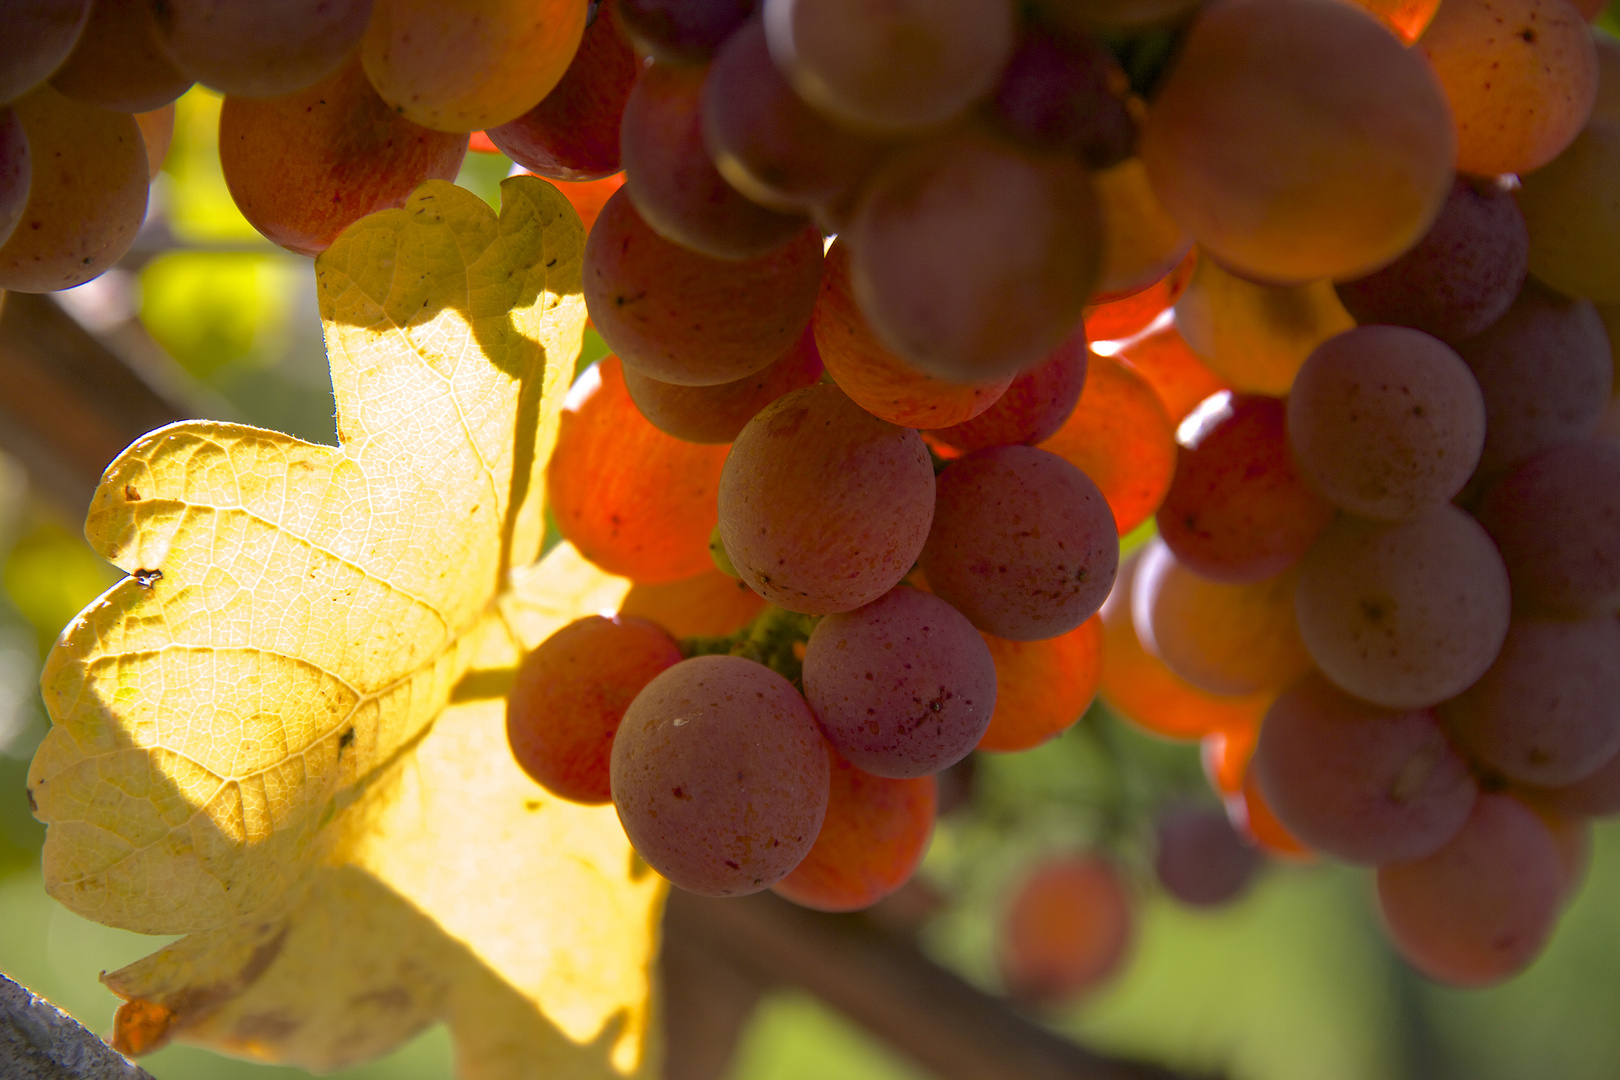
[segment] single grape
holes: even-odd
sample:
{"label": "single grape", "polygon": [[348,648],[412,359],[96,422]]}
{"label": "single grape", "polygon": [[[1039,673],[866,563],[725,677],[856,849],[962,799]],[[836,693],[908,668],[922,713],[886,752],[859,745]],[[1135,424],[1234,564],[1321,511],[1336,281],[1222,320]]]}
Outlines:
{"label": "single grape", "polygon": [[1395,261],[1367,276],[1336,285],[1337,297],[1360,324],[1382,323],[1415,328],[1454,344],[1482,332],[1505,313],[1524,284],[1528,265],[1529,239],[1523,214],[1511,192],[1493,180],[1458,176],[1439,215],[1424,237]]}
{"label": "single grape", "polygon": [[1334,516],[1334,507],[1310,488],[1298,471],[1289,444],[1286,417],[1288,405],[1277,398],[1255,395],[1227,395],[1221,407],[1201,410],[1191,431],[1184,430],[1173,481],[1155,515],[1160,535],[1181,564],[1205,578],[1228,583],[1251,583],[1273,578],[1298,562]]}
{"label": "single grape", "polygon": [[[1298,286],[1272,286],[1245,280],[1224,269],[1211,258],[1200,259],[1190,284],[1175,304],[1176,324],[1188,344],[1210,369],[1236,390],[1280,397],[1287,394],[1300,367],[1317,345],[1356,325],[1326,280]],[[1311,0],[1334,3],[1339,0]]]}
{"label": "single grape", "polygon": [[829,791],[829,753],[808,706],[786,679],[762,665],[737,656],[699,656],[674,665],[650,681],[630,704],[612,746],[611,771],[613,800],[625,832],[638,853],[673,884],[700,895],[731,896],[761,891],[785,877],[811,850],[826,814]]}
{"label": "single grape", "polygon": [[1113,55],[1090,35],[1071,34],[1035,23],[1024,31],[996,86],[992,98],[995,120],[1009,133],[1036,148],[1075,155],[1093,169],[1105,169],[1123,162],[1133,152],[1137,127],[1125,104],[1130,90],[1129,79]]}
{"label": "single grape", "polygon": [[823,366],[809,327],[783,355],[759,371],[732,382],[709,386],[686,386],[658,381],[629,368],[624,369],[625,383],[640,412],[659,429],[684,441],[711,444],[730,443],[759,410],[789,391],[815,384],[822,376]]}
{"label": "single grape", "polygon": [[971,419],[932,432],[932,437],[959,451],[969,452],[994,446],[1039,443],[1055,435],[1074,412],[1086,382],[1088,351],[1083,330],[1070,336],[1037,365],[1015,376],[1005,391],[989,408]]}
{"label": "single grape", "polygon": [[621,0],[615,11],[642,51],[651,54],[660,62],[700,64],[708,60],[744,23],[757,6],[756,0]]}
{"label": "single grape", "polygon": [[719,514],[724,545],[744,580],[769,601],[808,615],[849,611],[876,600],[899,583],[921,553],[934,514],[935,484],[930,458],[919,434],[872,417],[835,386],[823,383],[788,393],[764,409],[741,431],[726,460],[719,491]]}
{"label": "single grape", "polygon": [[1480,176],[1529,172],[1552,160],[1575,138],[1588,118],[1596,94],[1597,66],[1595,51],[1584,18],[1567,0],[1453,0],[1443,5],[1416,44],[1415,52],[1428,60],[1444,88],[1457,128],[1457,169]]}
{"label": "single grape", "polygon": [[1499,547],[1512,579],[1515,604],[1526,612],[1552,613],[1571,618],[1620,611],[1620,441],[1593,440],[1554,447],[1523,463],[1487,494],[1479,509],[1479,518]]}
{"label": "single grape", "polygon": [[1620,119],[1592,123],[1554,160],[1524,177],[1518,198],[1529,232],[1529,267],[1538,279],[1565,293],[1608,302],[1620,302]]}
{"label": "single grape", "polygon": [[1260,788],[1255,771],[1249,767],[1244,773],[1237,793],[1226,797],[1225,801],[1229,822],[1246,838],[1251,840],[1269,855],[1293,862],[1307,862],[1315,858],[1312,849],[1289,831],[1277,817]]}
{"label": "single grape", "polygon": [[1133,617],[1135,577],[1142,557],[1139,550],[1121,567],[1114,588],[1100,613],[1105,631],[1098,691],[1112,707],[1147,731],[1173,739],[1199,738],[1221,731],[1246,731],[1255,727],[1273,698],[1269,692],[1236,697],[1214,694],[1197,687],[1172,671],[1160,658],[1145,649],[1137,633]]}
{"label": "single grape", "polygon": [[640,217],[625,189],[609,198],[588,237],[585,253],[585,297],[595,328],[627,365],[650,377],[683,385],[719,385],[759,371],[784,354],[808,325],[820,286],[824,253],[819,235],[807,227],[795,240],[760,258],[740,262],[712,259],[660,237]]}
{"label": "single grape", "polygon": [[487,130],[488,139],[502,152],[533,173],[556,180],[576,182],[599,179],[620,171],[620,121],[641,66],[618,20],[612,17],[616,7],[614,0],[603,0],[595,20],[586,28],[580,46],[560,81],[539,103],[518,118]]}
{"label": "single grape", "polygon": [[[1265,701],[1248,722],[1204,735],[1200,740],[1200,758],[1204,773],[1212,789],[1225,800],[1242,795],[1244,785],[1257,741],[1260,723],[1270,703]],[[1228,806],[1228,823],[1236,824]]]}
{"label": "single grape", "polygon": [[454,180],[466,155],[467,136],[429,130],[397,114],[373,90],[357,58],[352,58],[338,70],[307,89],[271,99],[227,97],[220,111],[219,162],[232,197],[244,216],[267,238],[296,253],[313,256],[325,250],[346,227],[368,214],[389,207],[402,207],[410,194],[426,179]]}
{"label": "single grape", "polygon": [[1169,325],[1135,340],[1118,353],[1118,358],[1128,369],[1142,377],[1157,394],[1171,422],[1178,425],[1200,404],[1215,394],[1229,388],[1186,343],[1172,320]]}
{"label": "single grape", "polygon": [[1038,640],[1069,632],[1097,612],[1112,586],[1118,563],[1118,533],[1104,495],[1084,473],[1053,453],[1035,447],[1005,446],[979,451],[952,462],[939,477],[933,525],[919,561],[931,589],[985,632],[1014,640]]}
{"label": "single grape", "polygon": [[971,126],[922,141],[897,153],[866,183],[848,233],[854,294],[877,335],[914,366],[939,377],[968,381],[1007,377],[1034,363],[1075,330],[1097,279],[1101,257],[1101,223],[1093,188],[1083,168],[1074,160],[1033,154]]}
{"label": "single grape", "polygon": [[161,48],[184,75],[225,94],[248,97],[275,97],[310,87],[336,70],[359,44],[373,13],[373,0],[279,0],[274,4],[256,0],[165,0],[151,5]]}
{"label": "single grape", "polygon": [[996,704],[990,723],[976,747],[979,751],[1018,752],[1043,744],[1070,728],[1090,707],[1098,688],[1103,652],[1103,627],[1100,615],[1093,615],[1077,628],[1057,637],[1031,642],[1020,642],[982,634],[995,666],[997,687]]}
{"label": "single grape", "polygon": [[1413,966],[1432,979],[1457,986],[1478,987],[1496,983],[1523,970],[1541,950],[1551,932],[1565,890],[1566,874],[1552,833],[1536,813],[1506,794],[1481,794],[1461,832],[1445,847],[1421,860],[1381,867],[1377,876],[1379,898],[1386,924],[1399,951]]}
{"label": "single grape", "polygon": [[576,803],[599,804],[611,801],[609,770],[612,741],[629,704],[653,677],[681,661],[680,650],[665,631],[645,620],[621,616],[612,618],[592,616],[571,623],[550,636],[521,662],[506,707],[508,739],[517,762],[531,778],[551,792]]}
{"label": "single grape", "polygon": [[1093,355],[1088,360],[1087,378],[1077,407],[1059,431],[1040,445],[1076,466],[1101,489],[1113,513],[1118,533],[1123,537],[1152,515],[1170,486],[1176,463],[1175,429],[1152,387],[1142,377],[1115,359]]}
{"label": "single grape", "polygon": [[1572,784],[1547,789],[1529,788],[1528,793],[1538,805],[1546,805],[1564,815],[1578,817],[1610,817],[1620,813],[1620,752],[1601,765],[1595,772]]}
{"label": "single grape", "polygon": [[620,615],[645,619],[655,623],[677,638],[726,635],[738,631],[754,620],[765,607],[763,599],[743,582],[712,567],[692,577],[661,584],[634,584],[621,602]]}
{"label": "single grape", "polygon": [[1456,137],[1439,81],[1424,61],[1363,11],[1335,0],[1238,0],[1203,9],[1145,119],[1139,149],[1155,191],[1170,214],[1191,232],[1206,254],[1257,280],[1298,283],[1363,276],[1393,260],[1424,235],[1451,186]]}
{"label": "single grape", "polygon": [[707,544],[717,518],[716,497],[727,448],[686,443],[663,433],[641,417],[628,393],[617,358],[609,356],[571,392],[561,419],[556,448],[547,468],[547,495],[559,532],[589,560],[609,572],[650,584],[674,582],[693,576],[712,567]]}
{"label": "single grape", "polygon": [[1084,328],[1090,341],[1111,341],[1127,339],[1144,330],[1176,302],[1189,284],[1198,261],[1197,250],[1195,246],[1165,277],[1143,289],[1124,298],[1100,302],[1090,302],[1084,313]]}
{"label": "single grape", "polygon": [[1477,796],[1476,786],[1462,758],[1452,749],[1433,710],[1388,710],[1357,700],[1314,673],[1284,692],[1268,711],[1260,731],[1252,767],[1270,806],[1290,832],[1313,848],[1351,862],[1373,865],[1416,860],[1430,855],[1452,840],[1463,827]]}
{"label": "single grape", "polygon": [[1484,674],[1498,653],[1507,632],[1511,609],[1508,573],[1490,536],[1468,515],[1447,502],[1425,510],[1406,522],[1384,523],[1342,516],[1330,526],[1303,561],[1295,599],[1299,625],[1306,647],[1322,672],[1342,689],[1364,700],[1391,708],[1422,708],[1456,695]]}
{"label": "single grape", "polygon": [[181,95],[193,81],[174,66],[160,46],[152,6],[145,0],[92,0],[89,18],[71,54],[50,78],[52,86],[69,98],[118,111],[137,113],[159,109]]}
{"label": "single grape", "polygon": [[1275,578],[1239,584],[1212,581],[1198,575],[1176,557],[1162,539],[1154,541],[1142,555],[1132,587],[1133,619],[1139,641],[1173,672],[1194,685],[1212,693],[1233,697],[1278,691],[1311,670],[1311,659],[1304,647],[1294,613],[1297,574],[1289,571]]}
{"label": "single grape", "polygon": [[716,259],[751,259],[766,255],[804,232],[809,221],[801,214],[781,213],[756,204],[726,181],[713,162],[703,136],[703,105],[708,69],[657,63],[643,68],[626,104],[620,129],[620,145],[629,193],[643,219],[664,238]]}
{"label": "single grape", "polygon": [[1620,750],[1620,619],[1606,615],[1582,620],[1514,619],[1496,662],[1473,686],[1441,707],[1456,741],[1481,761],[1515,781],[1544,787],[1574,784],[1597,771]]}
{"label": "single grape", "polygon": [[1351,0],[1371,14],[1397,35],[1405,44],[1410,45],[1417,39],[1432,20],[1440,5],[1440,0]]}
{"label": "single grape", "polygon": [[28,201],[33,170],[32,157],[24,127],[15,110],[7,106],[0,106],[0,251],[22,216]]}
{"label": "single grape", "polygon": [[562,79],[582,42],[588,5],[572,0],[462,0],[449,6],[437,0],[372,0],[374,7],[362,41],[361,56],[366,72],[380,96],[407,118],[426,127],[450,131],[487,130],[521,117],[548,95]]}
{"label": "single grape", "polygon": [[147,156],[149,177],[155,178],[165,159],[173,136],[176,112],[173,102],[157,110],[134,114],[144,142]]}
{"label": "single grape", "polygon": [[1192,237],[1165,211],[1155,195],[1140,159],[1133,157],[1093,175],[1101,219],[1103,255],[1098,283],[1087,304],[1100,305],[1132,297],[1148,289],[1185,261],[1192,249]]}
{"label": "single grape", "polygon": [[703,135],[717,169],[734,188],[761,205],[784,211],[801,211],[848,197],[877,164],[887,144],[842,128],[805,104],[776,67],[769,52],[762,20],[753,18],[727,41],[711,68],[703,92]]}
{"label": "single grape", "polygon": [[1098,987],[1119,970],[1127,956],[1134,933],[1133,903],[1118,870],[1107,860],[1093,854],[1075,854],[1047,860],[1019,884],[1002,916],[998,934],[997,960],[1002,980],[1010,997],[1029,1004],[1049,1005],[1077,998]]}
{"label": "single grape", "polygon": [[923,373],[888,349],[872,330],[855,299],[850,280],[848,244],[840,238],[827,249],[825,271],[812,320],[817,346],[831,378],[862,408],[883,420],[905,427],[936,429],[963,423],[986,411],[1001,397],[1014,378],[1010,375],[987,381],[962,383]]}
{"label": "single grape", "polygon": [[875,775],[901,778],[931,775],[965,757],[975,748],[989,723],[996,701],[996,672],[988,647],[970,623],[948,603],[928,593],[901,587],[860,608],[826,616],[817,625],[807,644],[803,672],[805,694],[832,746],[856,766]]}
{"label": "single grape", "polygon": [[887,778],[868,774],[834,755],[827,812],[816,841],[802,862],[772,888],[776,893],[802,906],[824,911],[845,912],[866,908],[895,892],[911,878],[926,851],[932,834],[938,798],[935,777]]}
{"label": "single grape", "polygon": [[765,0],[763,8],[771,55],[805,101],[839,122],[854,129],[896,133],[930,127],[950,119],[990,91],[1013,49],[1016,16],[1009,0],[900,0],[879,5],[863,0]]}
{"label": "single grape", "polygon": [[1286,406],[1288,437],[1300,474],[1333,504],[1358,515],[1386,520],[1408,519],[1426,507],[1447,501],[1463,489],[1478,462],[1486,437],[1486,401],[1467,364],[1443,342],[1417,330],[1373,324],[1328,339],[1312,353],[1297,376]]}
{"label": "single grape", "polygon": [[1181,903],[1200,908],[1220,907],[1235,901],[1248,889],[1264,860],[1260,853],[1235,832],[1223,810],[1190,805],[1170,808],[1157,819],[1154,872],[1163,889]]}
{"label": "single grape", "polygon": [[149,175],[144,141],[133,117],[72,101],[45,84],[10,105],[25,137],[31,169],[26,202],[9,238],[0,247],[0,288],[23,292],[49,292],[80,285],[104,272],[128,251],[146,213]]}
{"label": "single grape", "polygon": [[1489,482],[1514,465],[1551,446],[1583,439],[1595,429],[1612,392],[1614,373],[1604,327],[1591,302],[1565,298],[1530,279],[1508,312],[1487,330],[1457,347],[1472,371],[1483,393],[1487,419],[1486,436],[1478,471],[1480,481]]}
{"label": "single grape", "polygon": [[0,10],[0,103],[14,102],[52,75],[72,52],[88,21],[92,0],[10,0]]}

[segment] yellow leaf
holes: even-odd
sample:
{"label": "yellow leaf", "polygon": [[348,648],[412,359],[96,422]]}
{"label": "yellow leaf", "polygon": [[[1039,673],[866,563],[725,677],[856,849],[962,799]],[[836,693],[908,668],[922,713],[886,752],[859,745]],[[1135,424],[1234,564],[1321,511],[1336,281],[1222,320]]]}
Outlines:
{"label": "yellow leaf", "polygon": [[662,884],[635,861],[610,808],[582,808],[550,798],[520,773],[505,746],[500,692],[519,653],[571,618],[618,604],[628,584],[590,569],[565,545],[538,565],[544,468],[583,329],[580,223],[554,187],[528,176],[505,182],[500,217],[473,195],[440,181],[422,185],[405,206],[355,224],[315,263],[339,421],[337,449],[239,425],[187,422],[146,435],[108,468],[86,524],[91,545],[129,574],[64,630],[41,679],[53,726],[31,766],[28,788],[47,831],[46,888],[77,912],[120,928],[190,936],[108,979],[119,992],[162,1006],[183,1038],[326,1069],[377,1054],[437,1017],[450,1020],[467,1077],[535,1076],[534,1062],[569,1062],[565,1075],[610,1075],[644,1068],[647,980]]}

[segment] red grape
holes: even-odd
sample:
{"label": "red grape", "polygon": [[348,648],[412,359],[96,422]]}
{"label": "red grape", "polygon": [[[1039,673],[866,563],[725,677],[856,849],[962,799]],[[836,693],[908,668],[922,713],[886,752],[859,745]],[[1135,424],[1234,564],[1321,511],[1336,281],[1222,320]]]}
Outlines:
{"label": "red grape", "polygon": [[1076,155],[1093,169],[1103,169],[1121,162],[1131,154],[1136,138],[1135,124],[1125,106],[1130,87],[1125,72],[1107,49],[1091,38],[1071,35],[1036,24],[1025,31],[1002,73],[992,99],[997,121],[1014,135],[1036,147]]}
{"label": "red grape", "polygon": [[1134,932],[1131,899],[1118,871],[1101,857],[1078,854],[1045,862],[1019,885],[1001,921],[997,953],[1003,983],[1012,997],[1024,1002],[1049,1005],[1078,997],[1097,987],[1117,971],[1126,957]]}
{"label": "red grape", "polygon": [[994,446],[1039,443],[1056,434],[1074,411],[1080,399],[1086,380],[1088,351],[1083,330],[1070,336],[1040,363],[1014,377],[1003,394],[982,413],[963,422],[933,431],[933,437],[958,451],[969,452]]}

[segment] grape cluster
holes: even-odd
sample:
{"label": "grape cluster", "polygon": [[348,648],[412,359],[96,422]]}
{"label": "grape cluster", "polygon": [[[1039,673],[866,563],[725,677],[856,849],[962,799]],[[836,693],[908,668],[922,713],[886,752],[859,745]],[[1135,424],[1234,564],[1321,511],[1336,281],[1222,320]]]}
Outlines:
{"label": "grape cluster", "polygon": [[[1390,937],[1418,969],[1469,986],[1508,977],[1535,958],[1580,877],[1589,818],[1620,811],[1620,76],[1620,44],[1589,27],[1594,0],[761,0],[480,0],[452,7],[430,0],[32,0],[0,10],[0,255],[0,288],[42,291],[78,285],[116,262],[132,241],[165,137],[160,110],[195,80],[222,91],[221,166],[237,206],[270,240],[307,255],[429,178],[453,178],[473,140],[560,184],[587,223],[583,286],[592,323],[613,352],[573,386],[546,482],[555,527],[590,561],[635,583],[619,613],[569,625],[525,659],[508,705],[512,752],[536,780],[566,799],[613,803],[637,851],[677,885],[718,896],[771,888],[810,907],[857,909],[899,888],[919,863],[939,805],[935,776],[974,750],[1019,751],[1053,738],[1100,696],[1151,733],[1202,742],[1208,779],[1249,841],[1274,854],[1373,865]],[[1033,1001],[1089,988],[1125,955],[1131,888],[1095,853],[1076,853],[1035,872],[1010,905],[1001,954],[1007,986]],[[1255,861],[1222,821],[1186,807],[1160,821],[1157,876],[1172,896],[1212,904],[1240,893]]]}

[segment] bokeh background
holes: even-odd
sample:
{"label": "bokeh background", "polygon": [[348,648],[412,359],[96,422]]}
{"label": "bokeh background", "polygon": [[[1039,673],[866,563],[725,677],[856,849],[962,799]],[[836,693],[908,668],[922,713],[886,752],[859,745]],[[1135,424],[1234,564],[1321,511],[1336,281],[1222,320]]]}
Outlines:
{"label": "bokeh background", "polygon": [[[944,903],[920,939],[931,956],[994,991],[993,931],[1007,888],[1039,856],[1073,847],[1100,847],[1117,854],[1137,883],[1139,923],[1132,956],[1122,973],[1094,996],[1042,1019],[1095,1048],[1247,1080],[1601,1080],[1620,1078],[1620,822],[1598,825],[1588,878],[1549,947],[1528,973],[1483,993],[1450,991],[1415,977],[1392,955],[1378,927],[1370,874],[1331,864],[1268,865],[1245,898],[1211,914],[1181,907],[1154,890],[1147,860],[1153,808],[1175,798],[1206,798],[1195,746],[1172,746],[1136,733],[1097,707],[1067,735],[1035,752],[979,760],[973,806],[942,820],[922,876]],[[138,247],[119,269],[58,298],[74,317],[212,418],[240,420],[328,443],[336,440],[310,262],[265,243],[234,208],[221,176],[215,145],[220,98],[197,88],[179,100],[174,140]],[[167,942],[85,922],[45,897],[39,865],[43,829],[30,816],[23,789],[28,762],[47,725],[37,691],[39,664],[61,627],[117,577],[43,492],[31,491],[19,466],[0,453],[0,969],[105,1034],[118,1001],[97,979]],[[924,1074],[807,996],[778,992],[767,996],[750,1023],[731,1067],[731,1080],[921,1080]],[[303,1071],[239,1062],[177,1044],[141,1062],[159,1080],[291,1080]],[[337,1075],[354,1080],[449,1080],[449,1038],[437,1027],[382,1061]],[[459,182],[494,203],[511,163],[500,155],[470,154]],[[1620,6],[1611,6],[1602,25],[1620,35]],[[588,333],[586,363],[604,353],[600,339]]]}

